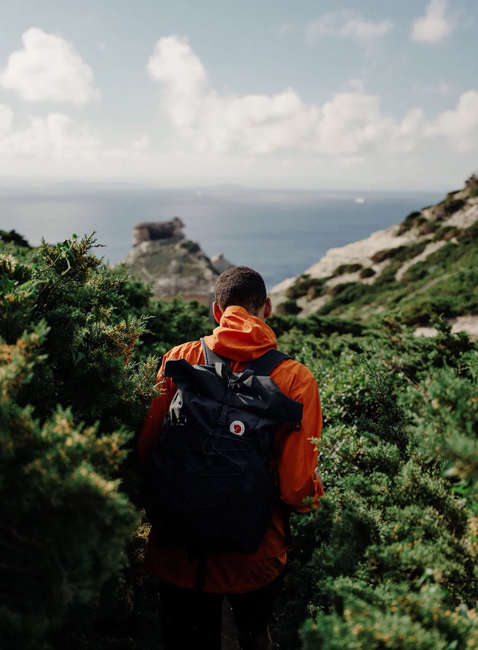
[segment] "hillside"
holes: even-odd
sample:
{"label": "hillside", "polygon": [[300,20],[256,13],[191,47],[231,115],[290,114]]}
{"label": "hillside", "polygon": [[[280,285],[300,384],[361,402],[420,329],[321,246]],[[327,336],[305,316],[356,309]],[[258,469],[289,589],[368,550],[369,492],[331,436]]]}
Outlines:
{"label": "hillside", "polygon": [[277,314],[294,314],[305,316],[313,314],[338,316],[365,321],[384,313],[392,313],[409,326],[428,326],[440,315],[453,322],[455,329],[472,329],[476,324],[468,316],[478,314],[478,177],[474,175],[468,179],[463,189],[450,193],[439,203],[409,214],[401,223],[374,233],[367,238],[342,247],[328,250],[324,257],[298,277],[286,280],[271,290]]}

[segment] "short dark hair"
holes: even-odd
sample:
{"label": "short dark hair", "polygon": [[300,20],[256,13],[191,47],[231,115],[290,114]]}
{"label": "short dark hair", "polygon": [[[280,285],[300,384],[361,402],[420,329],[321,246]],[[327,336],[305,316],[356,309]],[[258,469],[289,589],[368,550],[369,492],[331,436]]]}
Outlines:
{"label": "short dark hair", "polygon": [[235,266],[227,269],[221,274],[217,280],[215,290],[215,300],[221,310],[225,310],[228,306],[235,305],[241,306],[251,313],[256,314],[266,301],[267,297],[266,289],[264,281],[262,277],[257,271],[245,266]]}

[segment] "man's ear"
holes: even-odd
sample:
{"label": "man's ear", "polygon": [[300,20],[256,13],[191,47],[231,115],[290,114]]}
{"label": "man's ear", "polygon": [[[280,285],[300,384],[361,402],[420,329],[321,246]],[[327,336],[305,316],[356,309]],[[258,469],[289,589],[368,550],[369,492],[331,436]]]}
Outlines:
{"label": "man's ear", "polygon": [[214,318],[219,325],[223,312],[220,308],[216,301],[214,301],[212,307],[213,314]]}
{"label": "man's ear", "polygon": [[272,305],[270,297],[267,297],[266,302],[264,306],[264,317],[265,319],[269,318],[272,312]]}

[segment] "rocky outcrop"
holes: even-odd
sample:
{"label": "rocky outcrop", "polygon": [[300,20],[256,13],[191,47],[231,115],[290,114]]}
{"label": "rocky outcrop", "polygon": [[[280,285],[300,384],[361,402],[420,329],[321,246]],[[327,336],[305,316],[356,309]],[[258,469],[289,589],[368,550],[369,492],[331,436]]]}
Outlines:
{"label": "rocky outcrop", "polygon": [[218,273],[220,274],[228,268],[234,265],[226,259],[223,254],[218,254],[211,259],[211,263]]}
{"label": "rocky outcrop", "polygon": [[187,300],[196,300],[204,304],[210,304],[216,280],[219,274],[231,265],[221,254],[215,257],[215,263],[203,252],[199,244],[185,238],[183,221],[177,217],[168,221],[138,223],[133,230],[133,247],[122,263],[127,265],[132,273],[139,279],[151,285],[156,296],[160,298],[171,298],[179,296]]}
{"label": "rocky outcrop", "polygon": [[181,240],[185,237],[183,232],[184,224],[179,217],[174,217],[172,220],[159,222],[145,222],[137,224],[133,230],[133,246],[137,246],[144,242],[155,241],[161,241],[164,243],[174,243]]}

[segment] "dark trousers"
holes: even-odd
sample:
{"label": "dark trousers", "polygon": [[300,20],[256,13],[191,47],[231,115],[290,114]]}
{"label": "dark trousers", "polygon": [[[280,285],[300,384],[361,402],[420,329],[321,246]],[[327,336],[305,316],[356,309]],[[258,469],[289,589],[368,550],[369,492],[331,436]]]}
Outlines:
{"label": "dark trousers", "polygon": [[[207,593],[178,587],[162,582],[160,586],[162,613],[163,640],[165,650],[185,650],[197,648],[206,648],[210,650],[221,650],[222,605],[225,595]],[[230,594],[226,596],[231,606],[238,632],[240,646],[245,650],[254,647],[253,643],[258,635],[266,634],[272,615],[274,602],[282,586],[283,575],[261,589],[240,594]]]}

